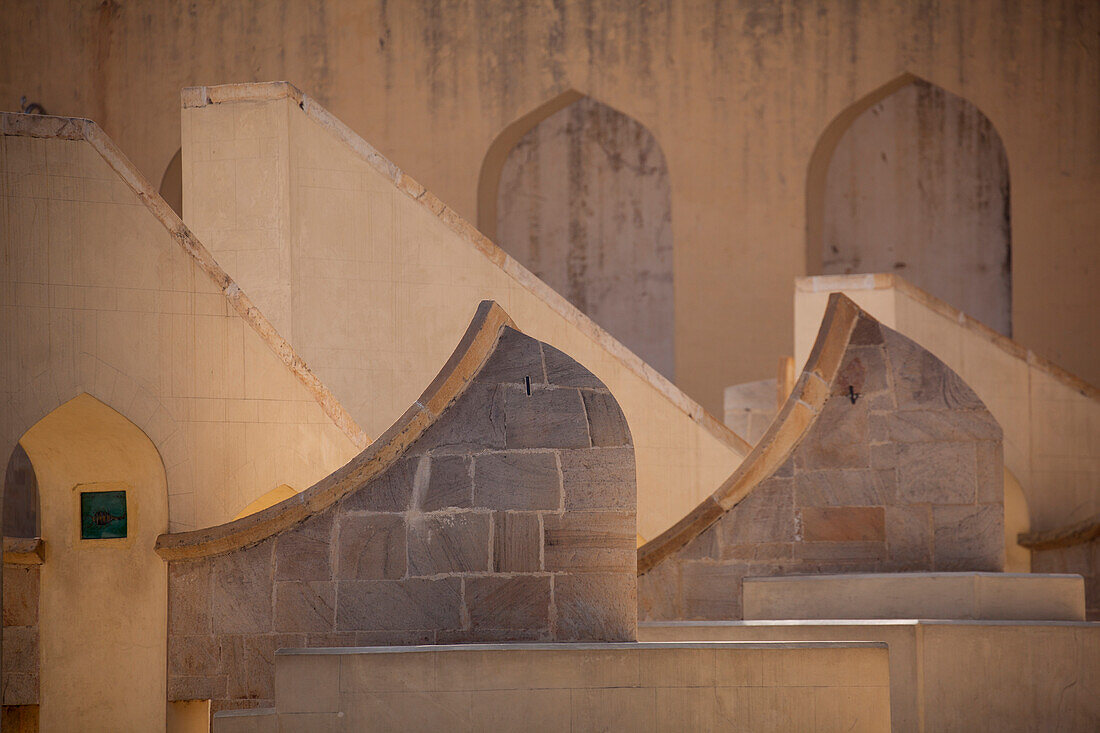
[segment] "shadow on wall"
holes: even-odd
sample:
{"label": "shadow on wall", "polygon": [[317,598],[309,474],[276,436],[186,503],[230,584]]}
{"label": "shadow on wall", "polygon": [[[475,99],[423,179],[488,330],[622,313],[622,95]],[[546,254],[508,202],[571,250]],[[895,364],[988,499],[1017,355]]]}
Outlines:
{"label": "shadow on wall", "polygon": [[857,102],[833,121],[820,139],[810,164],[807,194],[807,269],[810,274],[898,272],[917,285],[1003,334],[1011,336],[1011,236],[1008,161],[1000,138],[989,119],[970,102],[907,73]]}
{"label": "shadow on wall", "polygon": [[674,377],[673,245],[671,223],[671,195],[667,165],[660,146],[649,130],[632,118],[579,92],[568,91],[512,124],[493,143],[483,163],[479,188],[479,227],[503,249],[666,377]]}
{"label": "shadow on wall", "polygon": [[159,191],[160,195],[181,220],[183,217],[183,190],[182,167],[182,149],[178,149],[172,157],[161,180]]}

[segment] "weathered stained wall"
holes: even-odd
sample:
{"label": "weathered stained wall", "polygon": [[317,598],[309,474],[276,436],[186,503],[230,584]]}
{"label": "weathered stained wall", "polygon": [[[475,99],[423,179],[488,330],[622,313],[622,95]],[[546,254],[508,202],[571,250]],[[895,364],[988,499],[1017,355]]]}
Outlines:
{"label": "weathered stained wall", "polygon": [[[821,355],[839,348],[839,370],[827,385],[813,386],[808,371],[790,401],[807,400],[807,393],[829,390],[825,404],[780,466],[770,473],[752,468],[768,441],[786,441],[784,429],[769,431],[741,470],[760,477],[752,491],[686,544],[666,556],[638,578],[641,619],[738,619],[742,613],[741,580],[746,577],[821,573],[1004,570],[1003,462],[1000,427],[972,390],[959,377],[929,352],[861,312],[848,334],[823,328],[815,353]],[[792,421],[791,401],[775,422]]]}
{"label": "weathered stained wall", "polygon": [[988,119],[969,102],[922,80],[913,81],[863,112],[844,133],[832,155],[825,184],[821,274],[900,272],[911,282],[1005,335],[1011,335],[1012,291],[1010,247],[1009,170],[1001,140]]}
{"label": "weathered stained wall", "polygon": [[495,242],[668,379],[674,379],[673,249],[668,168],[655,138],[640,123],[588,97],[583,97],[539,122],[518,141],[501,169],[496,211]]}
{"label": "weathered stained wall", "polygon": [[989,117],[1004,141],[1012,171],[1013,333],[1021,343],[1092,382],[1100,382],[1100,292],[1093,286],[1100,250],[1092,246],[1100,221],[1100,157],[1097,47],[1100,7],[1088,0],[848,3],[820,0],[611,3],[581,0],[556,3],[470,2],[287,3],[257,0],[229,4],[11,0],[0,33],[0,102],[11,110],[24,93],[56,114],[79,114],[100,121],[152,181],[159,181],[179,145],[178,89],[191,85],[287,78],[307,91],[466,218],[475,221],[479,171],[490,144],[507,125],[568,89],[577,89],[636,119],[653,133],[667,158],[672,195],[678,384],[718,415],[723,387],[771,375],[777,357],[791,352],[792,278],[806,273],[806,192],[809,160],[827,125],[852,104],[908,71],[972,102]]}
{"label": "weathered stained wall", "polygon": [[[324,482],[300,495],[307,501],[323,487],[353,482],[349,492],[296,526],[279,530],[257,543],[196,560],[172,560],[169,573],[169,700],[212,699],[213,710],[274,705],[274,650],[283,647],[389,645],[511,641],[632,641],[637,635],[634,462],[629,429],[614,397],[588,370],[558,350],[505,326],[495,348],[468,385],[424,433],[403,447],[399,426],[417,422],[406,417],[374,445]],[[388,451],[397,455],[385,471],[368,479],[356,478]],[[278,505],[265,514],[277,517]]]}

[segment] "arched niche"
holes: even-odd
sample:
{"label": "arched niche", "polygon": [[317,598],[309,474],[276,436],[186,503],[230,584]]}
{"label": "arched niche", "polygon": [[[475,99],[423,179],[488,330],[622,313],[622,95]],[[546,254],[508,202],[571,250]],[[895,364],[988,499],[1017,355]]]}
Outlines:
{"label": "arched niche", "polygon": [[497,138],[486,157],[479,185],[479,227],[507,252],[666,377],[674,377],[673,242],[671,224],[671,195],[667,164],[657,140],[645,126],[630,117],[590,97],[570,90],[518,120]]}
{"label": "arched niche", "polygon": [[100,730],[106,721],[121,730],[162,730],[165,720],[167,645],[167,570],[153,550],[157,536],[168,529],[167,483],[161,456],[144,432],[118,412],[88,394],[81,394],[53,410],[25,432],[19,441],[34,467],[40,498],[39,522],[46,553],[40,572],[37,629],[39,719],[44,730]]}
{"label": "arched niche", "polygon": [[182,220],[183,194],[182,165],[182,149],[178,149],[169,162],[163,175],[159,188],[159,194]]}
{"label": "arched niche", "polygon": [[17,444],[11,454],[6,468],[3,487],[3,536],[8,537],[30,538],[39,536],[39,524],[38,520],[39,502],[37,479],[32,462],[21,444]]}
{"label": "arched niche", "polygon": [[807,264],[809,274],[893,272],[1006,335],[1011,335],[1011,239],[1008,161],[1003,144],[989,119],[970,102],[908,73],[868,95],[838,116],[823,133],[810,163],[807,193]]}

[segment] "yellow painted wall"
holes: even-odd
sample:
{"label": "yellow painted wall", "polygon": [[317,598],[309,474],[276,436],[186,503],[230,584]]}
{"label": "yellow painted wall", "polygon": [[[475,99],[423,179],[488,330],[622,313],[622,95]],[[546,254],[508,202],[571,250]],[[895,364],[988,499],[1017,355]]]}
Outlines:
{"label": "yellow painted wall", "polygon": [[58,405],[85,391],[116,409],[146,432],[163,457],[170,495],[170,528],[184,530],[229,521],[246,503],[281,483],[307,487],[347,461],[359,451],[259,334],[234,309],[213,279],[204,273],[121,175],[86,141],[5,135],[0,140],[0,340],[0,452],[7,457],[21,434]]}
{"label": "yellow painted wall", "polygon": [[[41,498],[41,527],[47,553],[41,572],[39,607],[40,688],[40,729],[45,733],[69,731],[150,731],[163,728],[165,721],[167,645],[167,568],[153,550],[155,539],[169,527],[167,482],[160,455],[148,437],[134,424],[86,393],[60,406],[28,430],[21,441],[36,470]],[[80,538],[80,495],[81,491],[126,490],[127,538],[88,540]]]}
{"label": "yellow painted wall", "polygon": [[246,0],[232,3],[135,3],[92,0],[9,0],[0,32],[0,99],[10,109],[24,93],[54,113],[93,117],[117,140],[151,181],[159,181],[179,146],[178,90],[189,85],[285,79],[307,91],[464,217],[477,222],[478,178],[488,149],[506,126],[567,90],[577,90],[632,116],[655,134],[668,162],[673,202],[677,382],[714,414],[720,414],[723,387],[771,376],[777,356],[791,353],[792,278],[807,273],[807,191],[810,160],[828,125],[854,103],[909,72],[970,101],[990,119],[1005,144],[1011,176],[1014,335],[1021,343],[1094,383],[1100,382],[1100,292],[1093,284],[1100,260],[1094,234],[1100,227],[1100,125],[1099,5],[1091,0],[1044,2],[989,0],[954,3],[706,0],[667,3],[527,2],[484,0],[457,3]]}

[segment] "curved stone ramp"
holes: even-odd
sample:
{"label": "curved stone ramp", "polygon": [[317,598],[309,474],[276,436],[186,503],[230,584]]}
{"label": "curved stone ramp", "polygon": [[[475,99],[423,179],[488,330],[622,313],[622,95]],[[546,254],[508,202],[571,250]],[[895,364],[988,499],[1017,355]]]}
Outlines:
{"label": "curved stone ramp", "polygon": [[[614,392],[631,424],[637,454],[640,535],[653,538],[710,493],[745,457],[752,447],[495,244],[316,101],[286,82],[193,87],[182,91],[185,210],[189,224],[220,258],[235,263],[244,287],[372,437],[386,429],[423,387],[477,302],[490,298],[505,307],[524,331],[578,358]],[[227,190],[248,201],[275,186],[286,192],[286,205],[271,214],[283,223],[256,240],[256,221],[239,222],[225,215],[224,202]],[[300,275],[290,284],[264,263],[294,260]],[[242,148],[249,150],[248,174],[234,158]]]}
{"label": "curved stone ramp", "polygon": [[1001,429],[974,392],[937,358],[905,337],[883,326],[843,294],[832,295],[813,349],[791,395],[765,435],[744,463],[715,493],[663,535],[639,548],[640,617],[652,619],[733,619],[741,617],[741,582],[744,577],[816,573],[999,570],[1004,569]]}
{"label": "curved stone ramp", "polygon": [[272,653],[282,647],[385,645],[486,641],[626,641],[636,639],[635,467],[630,431],[614,397],[590,372],[560,351],[518,332],[499,305],[485,301],[453,354],[425,392],[387,432],[348,464],[309,489],[261,512],[217,527],[158,537],[157,550],[169,563],[169,700],[212,699],[215,710],[273,701]]}

